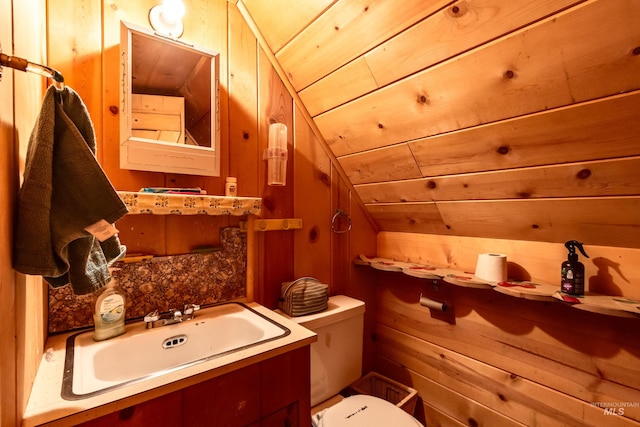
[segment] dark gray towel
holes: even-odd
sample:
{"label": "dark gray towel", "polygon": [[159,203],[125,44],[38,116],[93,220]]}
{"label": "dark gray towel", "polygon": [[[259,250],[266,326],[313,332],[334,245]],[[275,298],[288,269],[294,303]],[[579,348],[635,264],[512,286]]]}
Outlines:
{"label": "dark gray towel", "polygon": [[70,283],[75,294],[86,294],[101,288],[110,281],[108,266],[124,255],[126,249],[115,235],[102,242],[84,229],[102,219],[111,224],[127,214],[127,208],[117,194],[95,157],[96,145],[94,128],[85,105],[77,93],[68,87],[59,93],[52,85],[46,92],[39,116],[29,141],[23,184],[19,192],[17,225],[14,240],[14,268],[22,273],[42,276],[53,286],[63,286]]}

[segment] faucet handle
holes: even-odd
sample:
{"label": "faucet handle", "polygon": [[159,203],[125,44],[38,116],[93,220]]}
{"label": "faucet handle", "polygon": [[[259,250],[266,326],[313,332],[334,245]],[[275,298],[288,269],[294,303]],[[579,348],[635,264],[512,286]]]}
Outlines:
{"label": "faucet handle", "polygon": [[194,315],[196,310],[197,311],[200,310],[200,305],[196,304],[185,304],[184,309],[184,314],[187,315]]}
{"label": "faucet handle", "polygon": [[157,309],[149,313],[144,317],[144,321],[147,323],[156,321],[160,319],[159,311]]}

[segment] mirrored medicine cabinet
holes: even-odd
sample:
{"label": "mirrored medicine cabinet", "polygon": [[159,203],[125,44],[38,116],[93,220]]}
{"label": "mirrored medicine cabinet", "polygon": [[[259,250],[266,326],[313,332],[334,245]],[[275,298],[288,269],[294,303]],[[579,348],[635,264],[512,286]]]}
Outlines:
{"label": "mirrored medicine cabinet", "polygon": [[121,22],[120,41],[121,66],[120,79],[120,168],[125,169],[209,176],[220,176],[220,140],[219,97],[219,53],[165,37],[130,23]]}

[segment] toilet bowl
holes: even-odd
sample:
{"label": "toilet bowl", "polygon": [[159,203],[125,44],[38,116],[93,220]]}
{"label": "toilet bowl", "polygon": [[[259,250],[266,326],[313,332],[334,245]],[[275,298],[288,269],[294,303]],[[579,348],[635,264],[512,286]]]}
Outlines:
{"label": "toilet bowl", "polygon": [[278,313],[311,330],[317,334],[317,341],[312,344],[310,350],[311,390],[312,422],[314,426],[333,427],[351,426],[356,427],[362,426],[373,427],[378,426],[409,427],[422,426],[417,420],[397,406],[381,398],[360,394],[342,398],[338,393],[360,378],[362,371],[362,357],[365,307],[364,302],[342,295],[329,297],[328,309],[320,313],[296,317],[290,317],[276,309]]}
{"label": "toilet bowl", "polygon": [[417,420],[400,408],[385,400],[374,396],[364,395],[353,395],[344,399],[338,403],[326,409],[315,414],[312,418],[312,425],[315,427],[359,427],[363,426],[372,427],[418,427],[423,426]]}

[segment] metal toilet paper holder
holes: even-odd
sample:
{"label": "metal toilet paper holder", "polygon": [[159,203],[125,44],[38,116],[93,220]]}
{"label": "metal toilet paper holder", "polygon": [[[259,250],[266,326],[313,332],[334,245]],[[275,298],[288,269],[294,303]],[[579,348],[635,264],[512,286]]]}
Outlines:
{"label": "metal toilet paper holder", "polygon": [[445,321],[451,324],[455,324],[455,315],[452,309],[452,297],[450,287],[451,286],[440,279],[432,279],[430,289],[425,289],[420,293],[419,302],[420,305],[428,308],[432,318]]}

